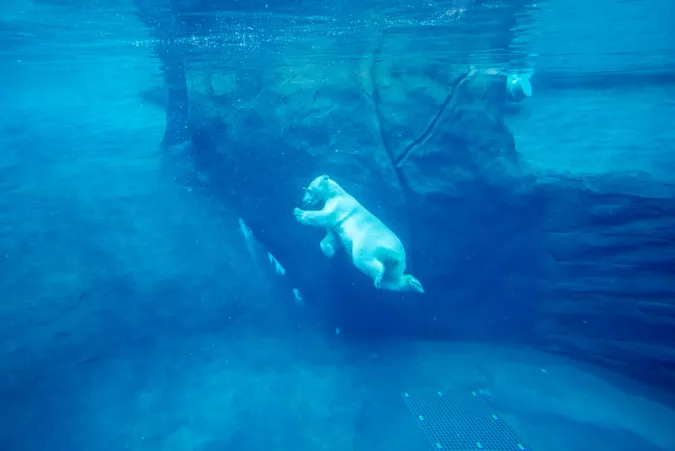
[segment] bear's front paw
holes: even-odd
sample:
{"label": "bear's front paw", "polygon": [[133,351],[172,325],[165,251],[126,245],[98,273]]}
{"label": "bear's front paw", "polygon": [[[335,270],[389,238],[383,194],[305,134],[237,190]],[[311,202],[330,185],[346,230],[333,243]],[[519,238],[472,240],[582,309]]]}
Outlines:
{"label": "bear's front paw", "polygon": [[305,212],[299,208],[294,208],[293,213],[295,217],[299,222],[303,222],[305,217]]}
{"label": "bear's front paw", "polygon": [[331,258],[333,257],[335,253],[335,249],[332,244],[325,242],[327,241],[323,241],[320,243],[320,247],[322,252],[326,257]]}

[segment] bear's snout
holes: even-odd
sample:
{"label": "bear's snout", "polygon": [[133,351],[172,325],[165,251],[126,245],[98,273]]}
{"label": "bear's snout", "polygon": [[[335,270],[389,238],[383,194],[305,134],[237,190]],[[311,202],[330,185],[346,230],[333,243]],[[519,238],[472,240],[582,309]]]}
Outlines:
{"label": "bear's snout", "polygon": [[303,205],[306,206],[312,206],[316,204],[317,202],[317,198],[310,192],[306,192],[303,198]]}

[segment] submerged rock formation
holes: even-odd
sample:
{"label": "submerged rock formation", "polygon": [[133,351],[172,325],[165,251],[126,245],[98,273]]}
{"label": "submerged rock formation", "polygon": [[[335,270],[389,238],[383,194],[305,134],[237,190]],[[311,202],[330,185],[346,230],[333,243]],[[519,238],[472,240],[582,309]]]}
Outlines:
{"label": "submerged rock formation", "polygon": [[[379,328],[384,333],[452,336],[469,338],[527,334],[534,327],[538,279],[531,277],[545,255],[535,234],[543,211],[532,207],[540,202],[533,180],[525,175],[510,132],[503,121],[505,76],[474,69],[457,73],[445,87],[418,88],[413,102],[406,79],[378,66],[373,59],[355,62],[356,77],[309,79],[312,69],[285,74],[250,98],[237,85],[243,74],[224,80],[212,74],[201,74],[200,85],[205,89],[191,94],[190,129],[192,144],[189,166],[210,189],[220,195],[241,214],[257,236],[282,263],[301,291],[322,305],[344,331],[369,334]],[[423,281],[427,296],[376,291],[348,262],[345,254],[329,261],[319,251],[320,232],[308,231],[298,225],[290,212],[301,200],[304,186],[319,173],[328,173],[400,235],[408,250],[409,264]],[[427,120],[411,120],[408,105],[425,105],[430,114]],[[404,301],[391,308],[386,305],[403,297]]]}
{"label": "submerged rock formation", "polygon": [[[596,180],[551,177],[530,168],[518,151],[512,134],[504,120],[506,96],[504,76],[491,71],[459,68],[414,58],[404,67],[386,56],[386,41],[375,35],[363,55],[340,63],[271,67],[263,72],[242,65],[226,74],[197,70],[187,74],[190,89],[189,130],[192,146],[182,162],[193,183],[203,184],[234,208],[285,267],[294,284],[340,328],[350,334],[415,335],[475,339],[532,339],[545,348],[614,367],[638,376],[669,380],[675,359],[669,347],[674,335],[673,288],[667,278],[673,259],[672,200],[647,193],[618,194],[609,176]],[[400,235],[407,248],[410,264],[428,292],[423,296],[378,292],[341,256],[328,261],[319,251],[320,235],[297,225],[291,213],[302,197],[303,187],[320,172],[329,174]]]}
{"label": "submerged rock formation", "polygon": [[[224,79],[212,74],[199,75],[204,91],[191,93],[190,120],[190,172],[242,214],[257,236],[284,265],[295,285],[343,330],[353,334],[415,335],[475,339],[534,338],[543,347],[647,377],[644,368],[668,378],[667,369],[674,360],[666,345],[672,337],[672,300],[666,269],[673,257],[668,225],[673,213],[670,201],[634,195],[613,195],[610,179],[592,184],[579,180],[542,178],[530,169],[517,152],[511,132],[504,122],[503,77],[486,71],[459,72],[447,85],[415,89],[401,77],[368,61],[355,64],[359,78],[315,80],[302,71],[290,72],[249,98],[237,85],[243,74]],[[329,173],[393,228],[407,245],[410,264],[428,289],[425,296],[378,292],[341,256],[329,261],[319,251],[320,236],[297,225],[290,211],[299,204],[305,184],[319,173]],[[646,261],[656,245],[668,249],[656,263]],[[651,218],[664,224],[649,223],[650,232],[631,231],[633,226]],[[429,113],[426,122],[412,117],[416,105]]]}
{"label": "submerged rock formation", "polygon": [[560,352],[612,367],[655,383],[668,384],[675,380],[675,352],[671,345],[675,339],[675,282],[671,276],[675,257],[675,203],[672,199],[654,198],[612,193],[599,187],[580,187],[578,182],[571,184],[567,181],[549,203],[548,220],[544,231],[547,248],[554,263],[555,272],[548,283],[536,328],[537,339],[551,351]]}

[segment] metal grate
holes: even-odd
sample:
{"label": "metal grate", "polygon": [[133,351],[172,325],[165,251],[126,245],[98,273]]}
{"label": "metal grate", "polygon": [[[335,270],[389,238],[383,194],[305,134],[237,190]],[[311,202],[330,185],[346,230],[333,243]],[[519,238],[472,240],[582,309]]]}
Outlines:
{"label": "metal grate", "polygon": [[419,424],[435,449],[451,451],[524,451],[529,449],[518,437],[510,427],[503,422],[485,398],[476,391],[464,390],[455,391],[404,393],[403,398],[407,406],[415,416]]}

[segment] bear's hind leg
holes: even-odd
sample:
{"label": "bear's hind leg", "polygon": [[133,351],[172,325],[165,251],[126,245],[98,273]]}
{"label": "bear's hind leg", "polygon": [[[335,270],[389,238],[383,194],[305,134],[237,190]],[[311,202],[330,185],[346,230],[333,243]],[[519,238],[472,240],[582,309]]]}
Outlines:
{"label": "bear's hind leg", "polygon": [[356,260],[354,265],[363,272],[373,278],[375,288],[379,289],[382,288],[382,282],[386,269],[384,264],[376,258],[373,258],[368,260],[362,261]]}

